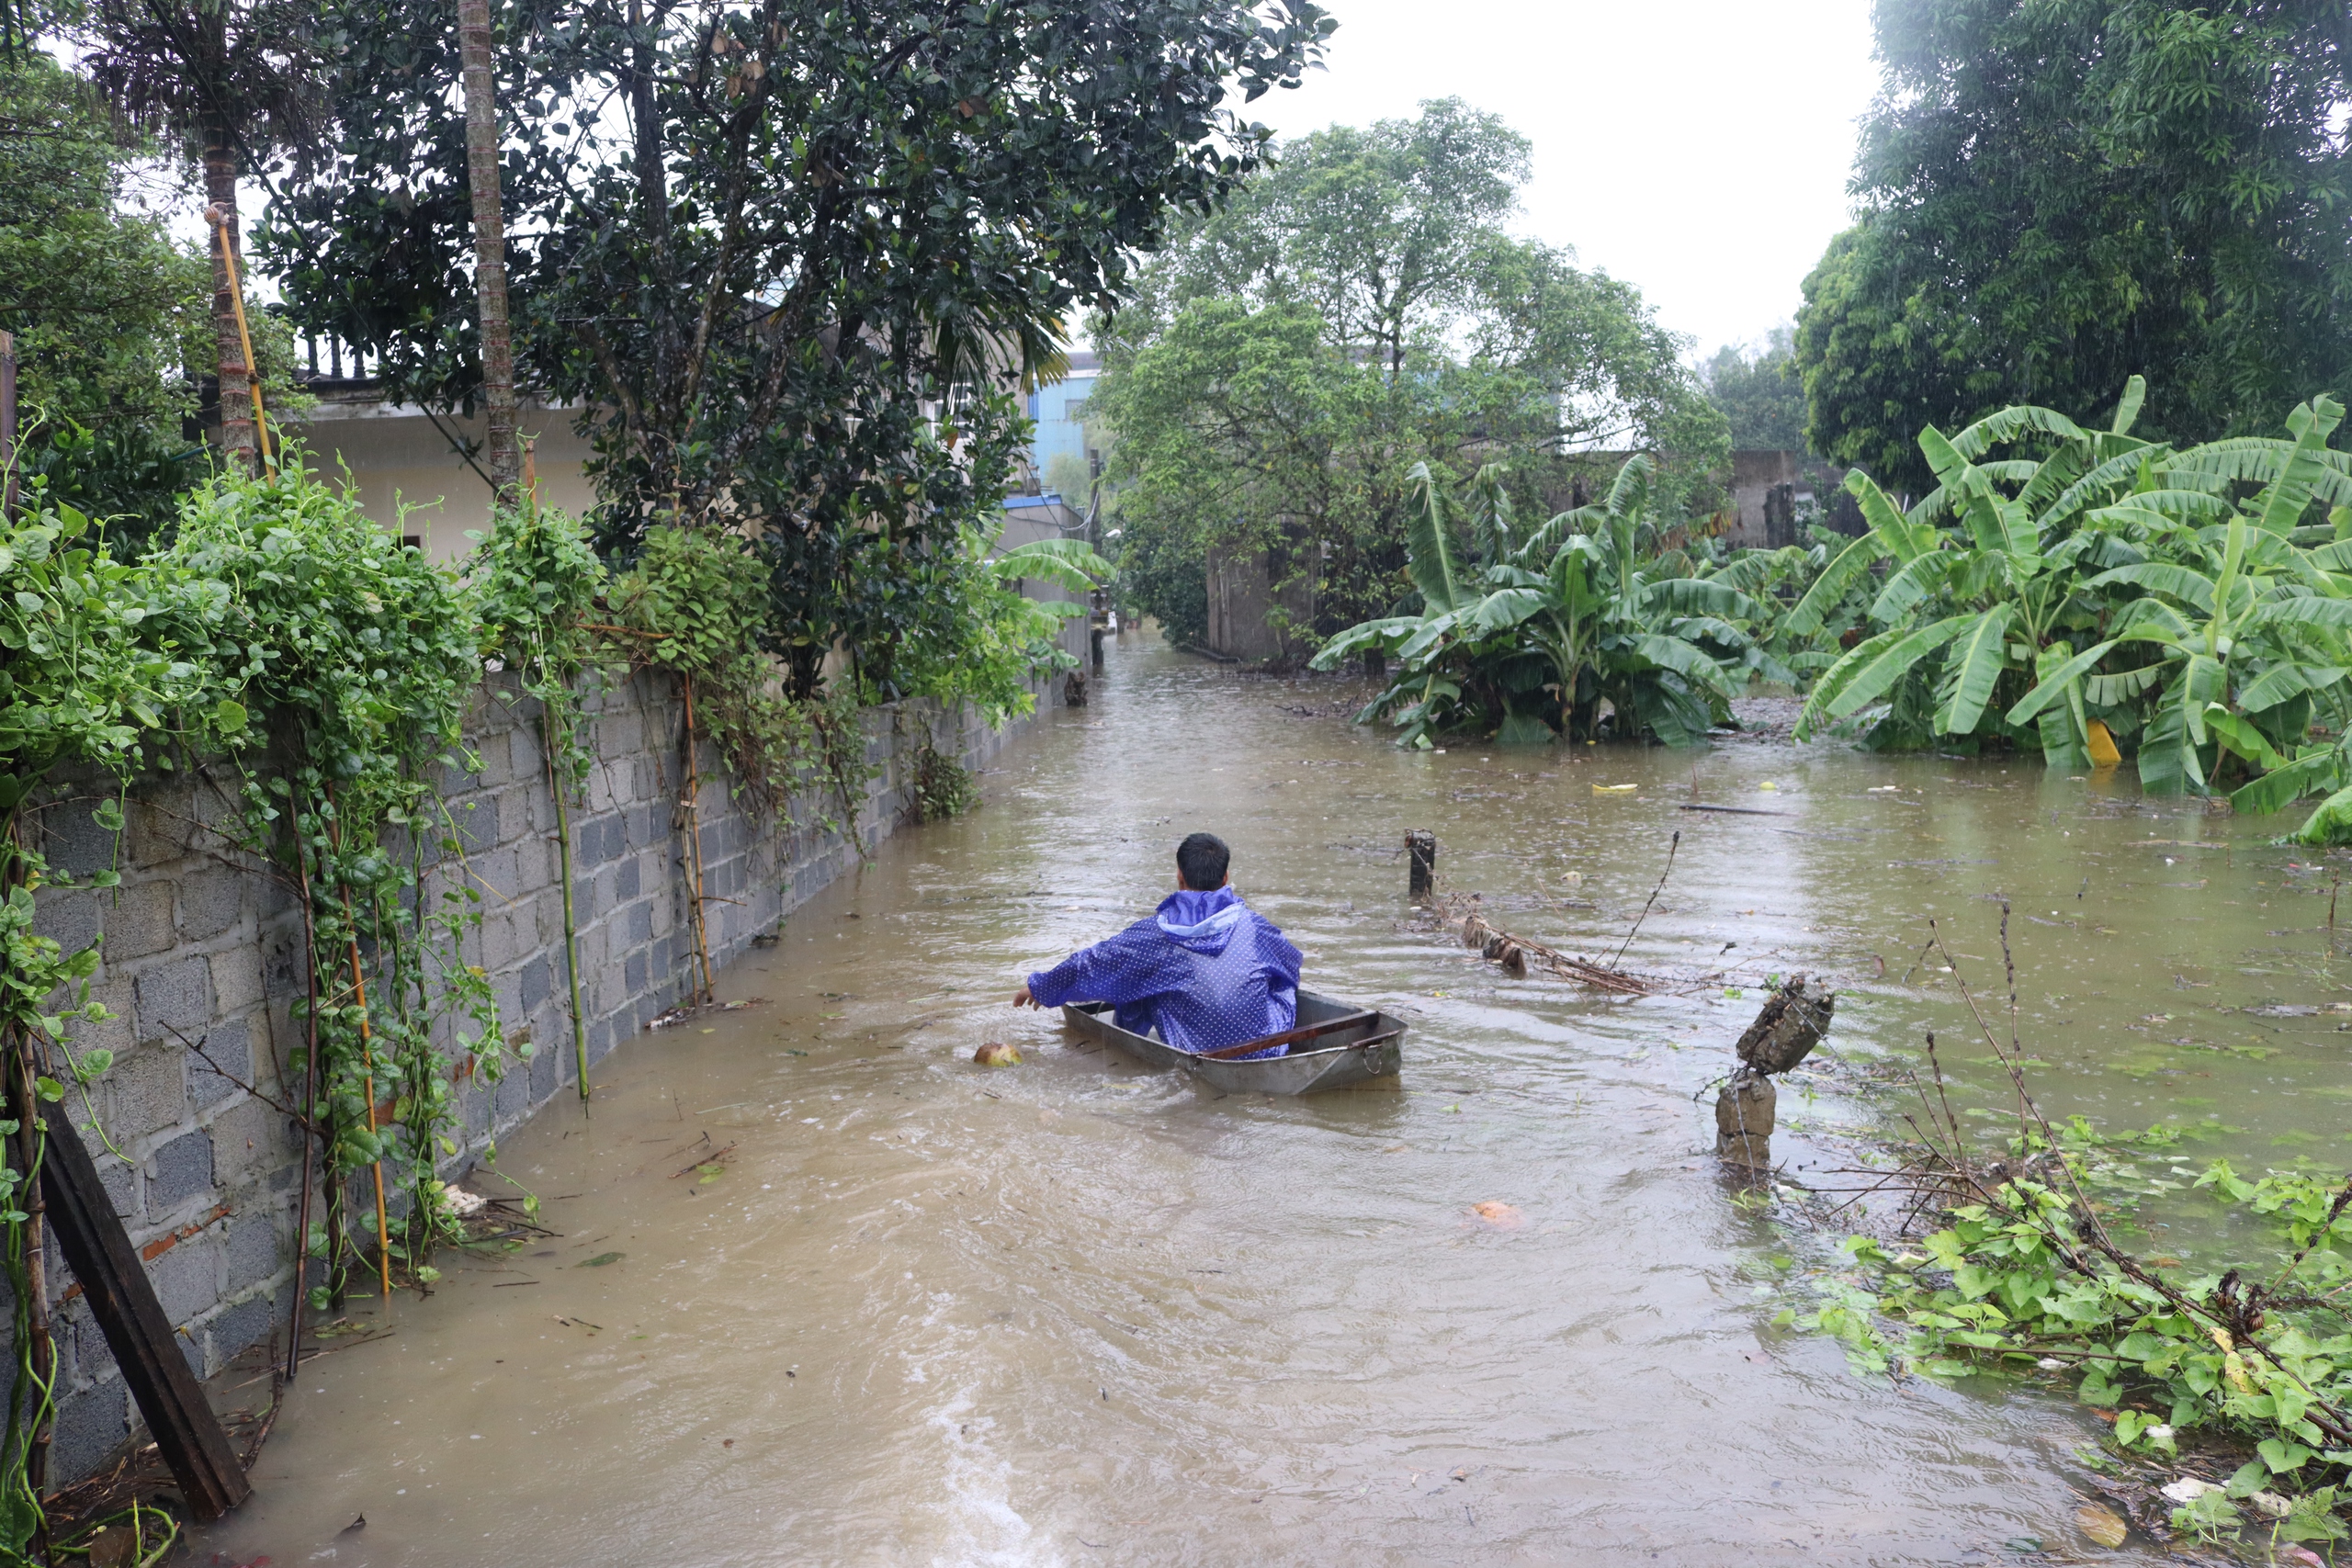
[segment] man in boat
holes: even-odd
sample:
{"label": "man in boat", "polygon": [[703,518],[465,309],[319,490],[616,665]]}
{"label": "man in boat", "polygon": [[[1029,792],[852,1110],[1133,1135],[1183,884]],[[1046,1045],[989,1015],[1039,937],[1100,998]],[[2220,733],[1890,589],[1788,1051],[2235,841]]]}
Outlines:
{"label": "man in boat", "polygon": [[1162,901],[1154,916],[1072,955],[1046,972],[1030,975],[1013,1004],[1052,1009],[1070,1000],[1112,1002],[1117,1026],[1137,1034],[1152,1034],[1177,1049],[1199,1055],[1293,1029],[1302,954],[1274,925],[1247,907],[1228,881],[1229,850],[1216,836],[1196,831],[1177,849],[1177,891]]}

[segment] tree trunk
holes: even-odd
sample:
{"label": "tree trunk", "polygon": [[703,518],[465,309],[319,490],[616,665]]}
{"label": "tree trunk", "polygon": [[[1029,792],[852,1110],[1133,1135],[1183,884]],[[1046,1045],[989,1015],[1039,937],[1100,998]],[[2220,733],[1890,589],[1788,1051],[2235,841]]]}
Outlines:
{"label": "tree trunk", "polygon": [[237,181],[240,164],[232,130],[214,122],[202,130],[202,166],[208,201],[226,213],[225,223],[213,228],[210,245],[215,282],[212,313],[218,370],[222,448],[231,465],[252,470],[259,460],[250,388],[252,369],[246,364],[231,291],[228,254],[233,254],[241,277],[243,270],[237,201]]}
{"label": "tree trunk", "polygon": [[495,104],[490,0],[458,0],[469,170],[474,227],[482,378],[488,424],[489,475],[498,504],[517,503],[522,468],[504,264],[498,118]]}

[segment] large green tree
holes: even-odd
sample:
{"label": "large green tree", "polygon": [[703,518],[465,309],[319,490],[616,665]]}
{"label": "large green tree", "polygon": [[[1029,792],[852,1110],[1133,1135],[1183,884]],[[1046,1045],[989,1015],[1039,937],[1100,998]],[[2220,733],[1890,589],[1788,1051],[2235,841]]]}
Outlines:
{"label": "large green tree", "polygon": [[2295,402],[2352,381],[2352,232],[2344,222],[2346,111],[2352,102],[2352,23],[2341,0],[1880,0],[1875,20],[1883,90],[1863,126],[1854,183],[1860,220],[1834,242],[1807,283],[1797,343],[1815,449],[1917,494],[1935,482],[1911,437],[1924,424],[1956,428],[2012,401],[2082,410],[2109,407],[2129,375],[2143,372],[2165,392],[2149,434],[2179,443],[2275,427]]}
{"label": "large green tree", "polygon": [[[168,520],[177,493],[204,475],[203,445],[186,436],[182,423],[198,412],[197,369],[208,367],[212,345],[206,318],[209,272],[201,254],[174,241],[160,215],[151,144],[125,131],[87,84],[42,51],[0,60],[0,329],[15,334],[26,437],[21,480],[45,482],[50,497],[108,522],[107,539],[128,552]],[[284,337],[264,323],[266,361],[281,377],[289,365]]]}
{"label": "large green tree", "polygon": [[1786,324],[1772,329],[1759,344],[1725,344],[1699,367],[1710,400],[1724,415],[1735,451],[1804,451],[1805,407],[1803,384],[1794,361],[1792,329]]}
{"label": "large green tree", "polygon": [[[1063,324],[1121,298],[1129,252],[1156,243],[1173,208],[1212,208],[1254,166],[1264,134],[1227,105],[1295,81],[1331,24],[1309,0],[1148,0],[1114,6],[982,2],[952,9],[899,0],[844,7],[824,0],[594,0],[582,6],[523,0],[496,17],[494,73],[508,118],[502,167],[517,378],[579,409],[596,443],[605,537],[622,549],[661,519],[750,525],[775,572],[776,643],[804,690],[844,638],[882,693],[924,606],[906,586],[994,504],[1022,430],[1013,387],[1057,358]],[[287,193],[267,240],[298,316],[375,351],[400,395],[444,406],[466,404],[481,389],[465,141],[454,102],[459,53],[455,14],[442,0],[344,0],[334,167]]]}
{"label": "large green tree", "polygon": [[1727,451],[1723,422],[1680,360],[1683,342],[1661,328],[1630,285],[1576,266],[1568,252],[1511,236],[1505,228],[1528,172],[1529,143],[1499,118],[1450,99],[1425,103],[1417,118],[1328,130],[1293,141],[1222,211],[1197,219],[1145,267],[1136,305],[1097,326],[1107,369],[1089,412],[1115,434],[1111,475],[1148,607],[1178,625],[1195,619],[1199,581],[1186,574],[1208,547],[1264,548],[1317,581],[1317,629],[1326,633],[1385,612],[1413,591],[1402,574],[1413,465],[1426,460],[1464,475],[1499,458],[1529,507],[1574,496],[1579,452],[1654,448],[1673,455],[1667,489],[1679,501]]}
{"label": "large green tree", "polygon": [[35,51],[0,62],[0,327],[15,333],[27,407],[59,426],[71,423],[96,430],[171,425],[190,409],[183,367],[190,326],[202,316],[207,290],[203,261],[172,241],[160,217],[125,207],[125,185],[142,146],[124,140],[96,94],[46,53]]}

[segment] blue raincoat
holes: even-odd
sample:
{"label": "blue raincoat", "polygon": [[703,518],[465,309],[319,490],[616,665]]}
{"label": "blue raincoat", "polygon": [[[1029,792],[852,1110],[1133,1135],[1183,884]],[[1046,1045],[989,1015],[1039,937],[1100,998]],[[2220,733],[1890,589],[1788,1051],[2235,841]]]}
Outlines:
{"label": "blue raincoat", "polygon": [[1160,1039],[1178,1049],[1195,1054],[1239,1043],[1294,1027],[1302,954],[1273,924],[1249,908],[1232,888],[1204,892],[1178,890],[1161,903],[1154,919],[1141,921],[1028,979],[1028,989],[1040,1006],[1056,1007],[1071,1000],[1113,1002],[1119,1027],[1142,1035],[1158,1029]]}

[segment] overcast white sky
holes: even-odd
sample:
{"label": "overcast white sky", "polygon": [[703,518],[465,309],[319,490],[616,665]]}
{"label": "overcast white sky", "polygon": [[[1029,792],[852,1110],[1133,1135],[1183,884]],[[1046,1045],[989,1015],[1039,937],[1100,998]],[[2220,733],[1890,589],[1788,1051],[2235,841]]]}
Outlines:
{"label": "overcast white sky", "polygon": [[1575,249],[1583,264],[1636,284],[1669,328],[1694,337],[1703,354],[1725,342],[1751,340],[1796,311],[1802,281],[1832,235],[1846,226],[1854,125],[1875,88],[1867,0],[1679,0],[1673,4],[1629,5],[1621,0],[1325,0],[1340,22],[1325,73],[1312,73],[1300,91],[1269,93],[1246,111],[1287,137],[1333,124],[1409,116],[1420,100],[1453,96],[1500,115],[1534,142],[1534,178],[1523,194],[1522,233]]}

